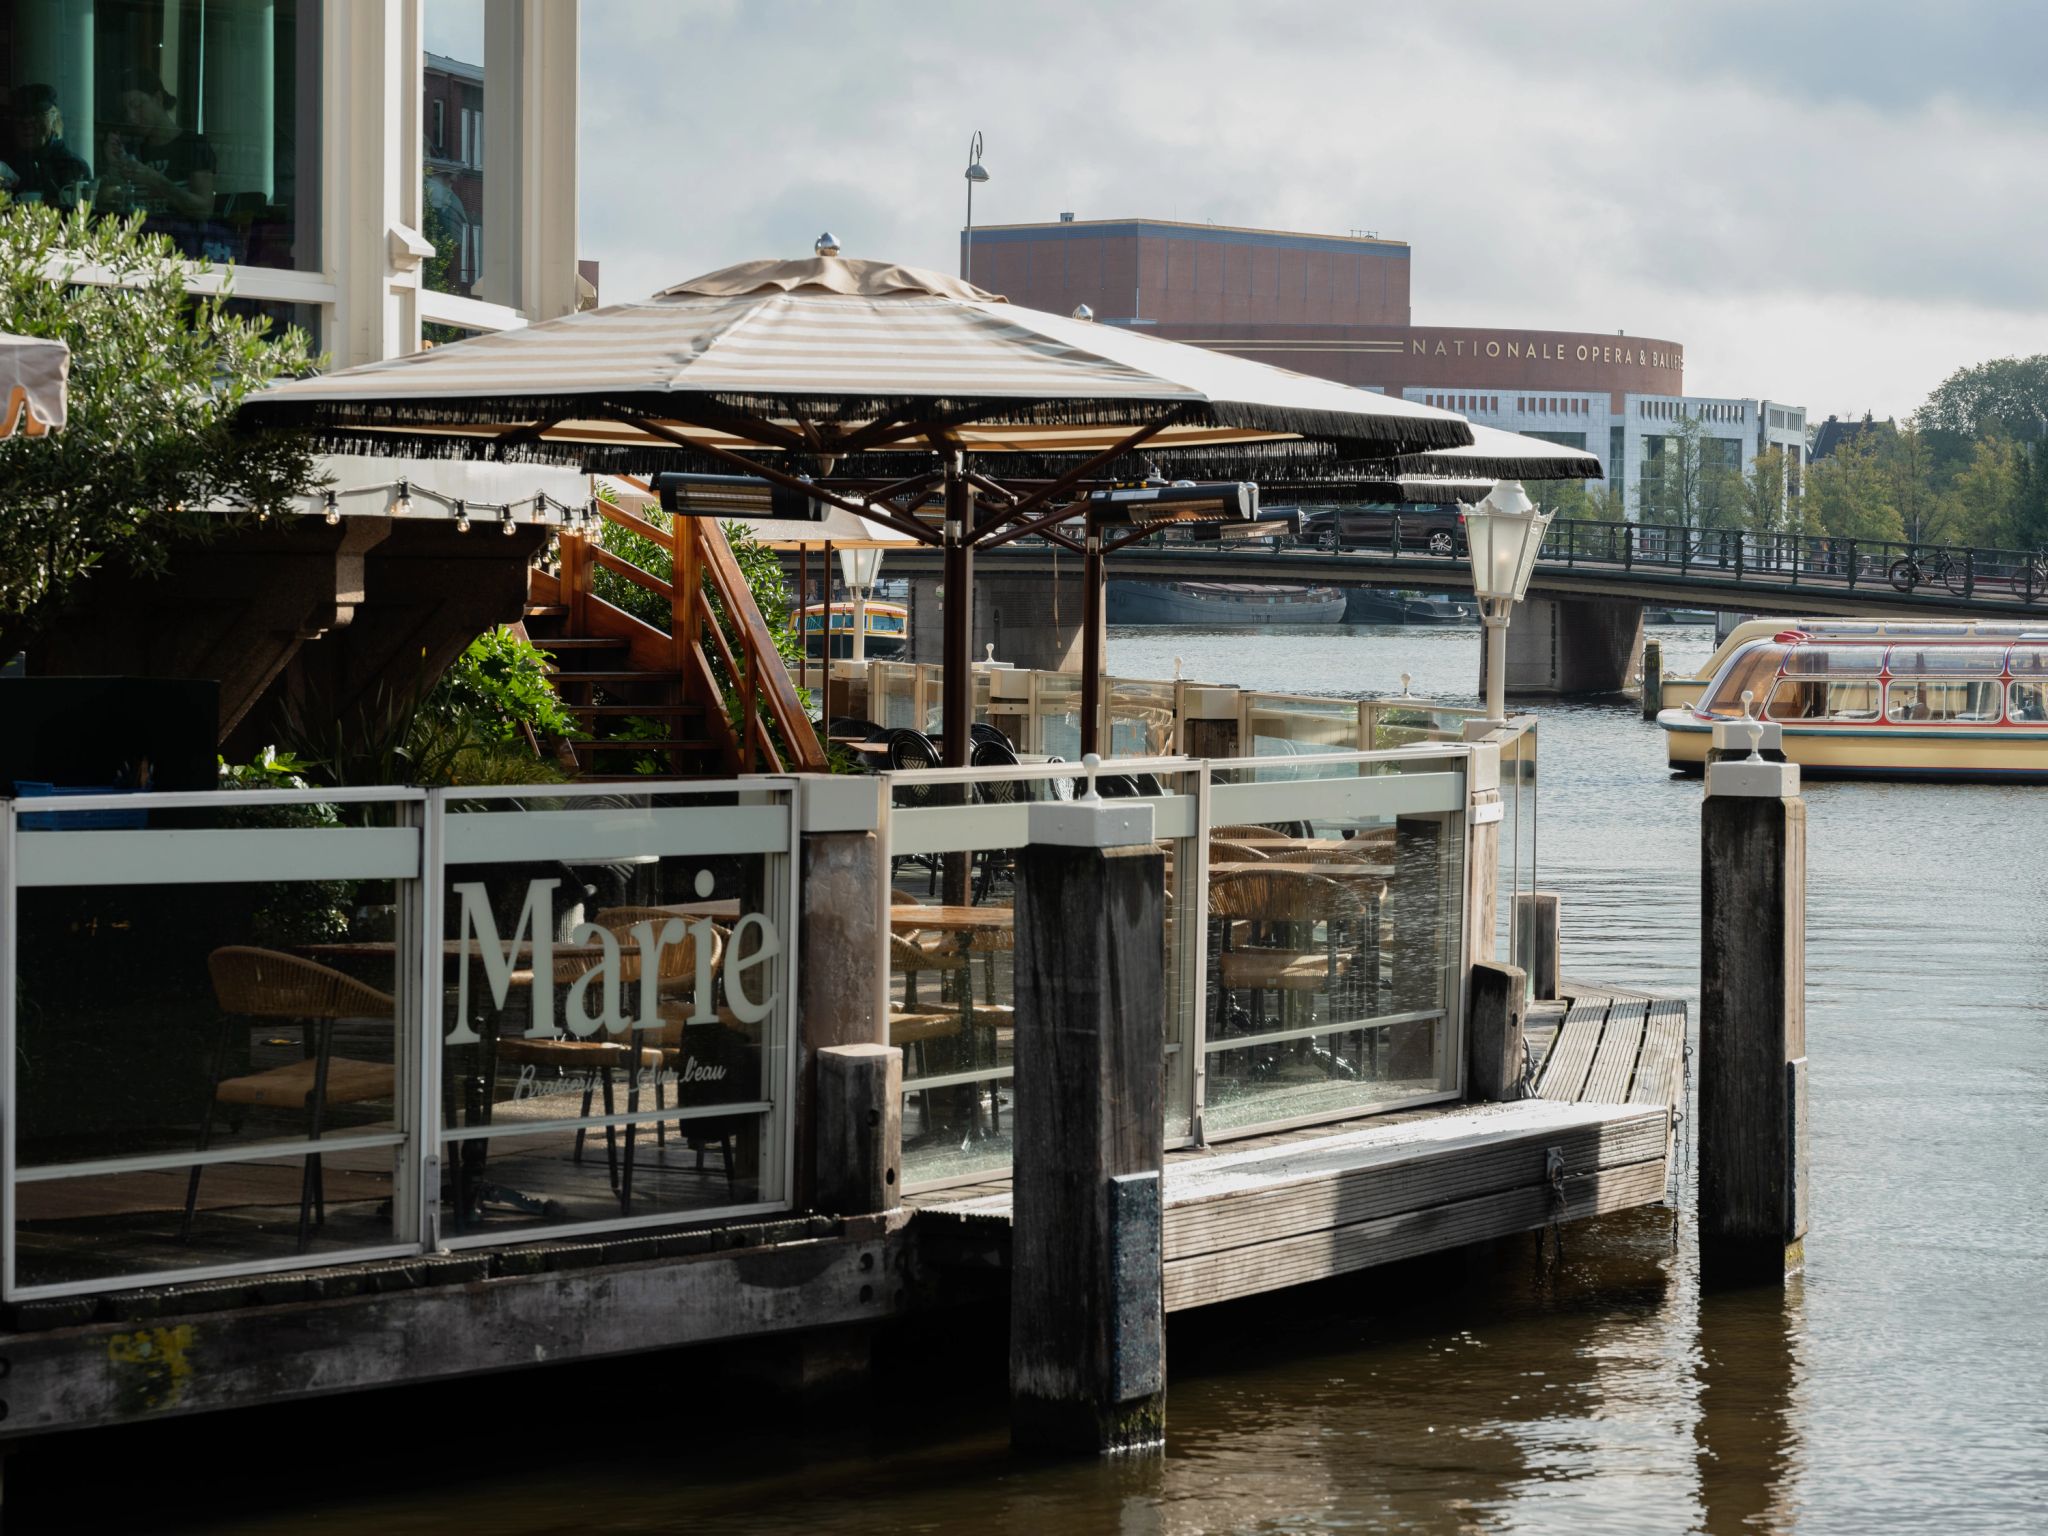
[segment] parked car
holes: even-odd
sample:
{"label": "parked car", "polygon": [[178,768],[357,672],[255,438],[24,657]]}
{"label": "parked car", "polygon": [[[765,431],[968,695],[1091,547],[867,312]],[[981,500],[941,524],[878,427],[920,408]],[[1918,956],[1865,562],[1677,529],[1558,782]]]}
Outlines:
{"label": "parked car", "polygon": [[1306,510],[1301,514],[1300,540],[1323,549],[1365,548],[1394,550],[1397,525],[1400,551],[1449,557],[1465,555],[1467,548],[1463,514],[1455,503],[1407,504],[1370,504]]}

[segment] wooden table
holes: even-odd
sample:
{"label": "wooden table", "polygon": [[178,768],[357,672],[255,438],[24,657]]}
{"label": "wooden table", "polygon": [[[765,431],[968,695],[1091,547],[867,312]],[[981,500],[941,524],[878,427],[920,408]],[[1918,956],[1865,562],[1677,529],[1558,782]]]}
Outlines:
{"label": "wooden table", "polygon": [[960,933],[994,929],[1010,929],[1015,925],[1013,908],[986,906],[897,904],[890,908],[891,929],[906,932],[922,931]]}
{"label": "wooden table", "polygon": [[1210,876],[1280,872],[1305,874],[1340,880],[1374,879],[1380,881],[1391,879],[1395,872],[1395,865],[1343,860],[1311,863],[1271,861],[1216,861],[1209,865]]}

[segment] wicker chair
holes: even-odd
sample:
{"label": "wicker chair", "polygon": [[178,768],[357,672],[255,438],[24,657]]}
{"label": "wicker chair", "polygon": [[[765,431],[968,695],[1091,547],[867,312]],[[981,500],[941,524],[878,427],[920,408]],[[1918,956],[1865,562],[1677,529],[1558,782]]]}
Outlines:
{"label": "wicker chair", "polygon": [[[1232,992],[1248,993],[1253,1033],[1263,1024],[1265,995],[1326,996],[1333,1007],[1364,1003],[1362,983],[1368,971],[1367,952],[1374,938],[1373,911],[1363,897],[1346,883],[1277,866],[1269,870],[1221,876],[1210,884],[1209,903],[1220,937],[1216,959],[1217,1031],[1220,1037],[1227,997]],[[1316,928],[1323,929],[1323,944],[1312,948]],[[1241,946],[1236,942],[1241,932],[1253,942]]]}
{"label": "wicker chair", "polygon": [[[213,988],[224,1015],[213,1070],[213,1082],[198,1141],[199,1152],[209,1149],[215,1111],[220,1104],[308,1111],[310,1141],[319,1141],[327,1105],[392,1099],[397,1089],[394,1065],[332,1055],[334,1025],[341,1018],[395,1020],[394,998],[338,971],[301,958],[261,948],[231,946],[215,950],[207,960]],[[309,1027],[304,1060],[231,1078],[222,1077],[236,1017],[300,1021]],[[304,1158],[297,1241],[303,1252],[313,1225],[325,1223],[324,1190],[320,1154],[311,1151]],[[180,1239],[190,1239],[204,1164],[191,1168]]]}
{"label": "wicker chair", "polygon": [[1211,863],[1245,862],[1249,863],[1266,862],[1269,856],[1266,850],[1247,844],[1212,837],[1208,845],[1209,859]]}

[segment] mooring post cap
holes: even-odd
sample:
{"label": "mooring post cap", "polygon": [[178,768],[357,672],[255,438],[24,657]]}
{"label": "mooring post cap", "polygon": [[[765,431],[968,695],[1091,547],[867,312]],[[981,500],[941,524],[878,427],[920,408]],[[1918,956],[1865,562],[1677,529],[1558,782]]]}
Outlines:
{"label": "mooring post cap", "polygon": [[1755,747],[1758,752],[1782,752],[1782,726],[1776,722],[1745,719],[1717,721],[1712,728],[1712,745],[1715,750],[1747,754],[1751,751],[1752,739],[1751,732],[1755,732]]}
{"label": "mooring post cap", "polygon": [[1706,795],[1711,796],[1766,798],[1792,798],[1800,795],[1800,770],[1796,763],[1770,761],[1757,757],[1732,759],[1708,764],[1706,774]]}
{"label": "mooring post cap", "polygon": [[1096,785],[1102,759],[1092,752],[1082,758],[1086,778],[1074,800],[1035,803],[1030,807],[1028,825],[1031,844],[1103,849],[1151,844],[1154,839],[1154,807],[1148,802],[1128,798],[1103,799]]}

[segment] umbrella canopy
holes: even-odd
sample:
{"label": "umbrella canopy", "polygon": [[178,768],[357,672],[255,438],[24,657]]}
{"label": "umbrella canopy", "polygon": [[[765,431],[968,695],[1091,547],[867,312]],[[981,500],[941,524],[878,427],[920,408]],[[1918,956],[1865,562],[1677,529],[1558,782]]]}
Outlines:
{"label": "umbrella canopy", "polygon": [[1510,479],[1524,480],[1587,479],[1605,478],[1601,457],[1584,449],[1480,425],[1472,425],[1472,442],[1467,445],[1402,456],[1393,467],[1404,480],[1410,476],[1442,477],[1467,481]]}
{"label": "umbrella canopy", "polygon": [[1470,430],[1455,414],[1130,331],[1024,309],[954,278],[882,262],[823,256],[798,261],[746,263],[682,283],[646,300],[602,308],[379,363],[271,387],[242,407],[254,419],[310,425],[334,446],[411,454],[482,452],[625,471],[670,464],[679,445],[734,451],[783,450],[824,457],[879,452],[930,454],[935,428],[947,446],[978,454],[1090,455],[1118,447],[1147,426],[1152,449],[1287,446],[1291,457],[1305,438],[1345,457],[1380,457],[1469,444]]}
{"label": "umbrella canopy", "polygon": [[0,438],[21,435],[34,437],[62,429],[66,421],[68,374],[70,359],[69,347],[61,341],[0,333],[0,391],[5,391],[5,411],[0,413]]}

